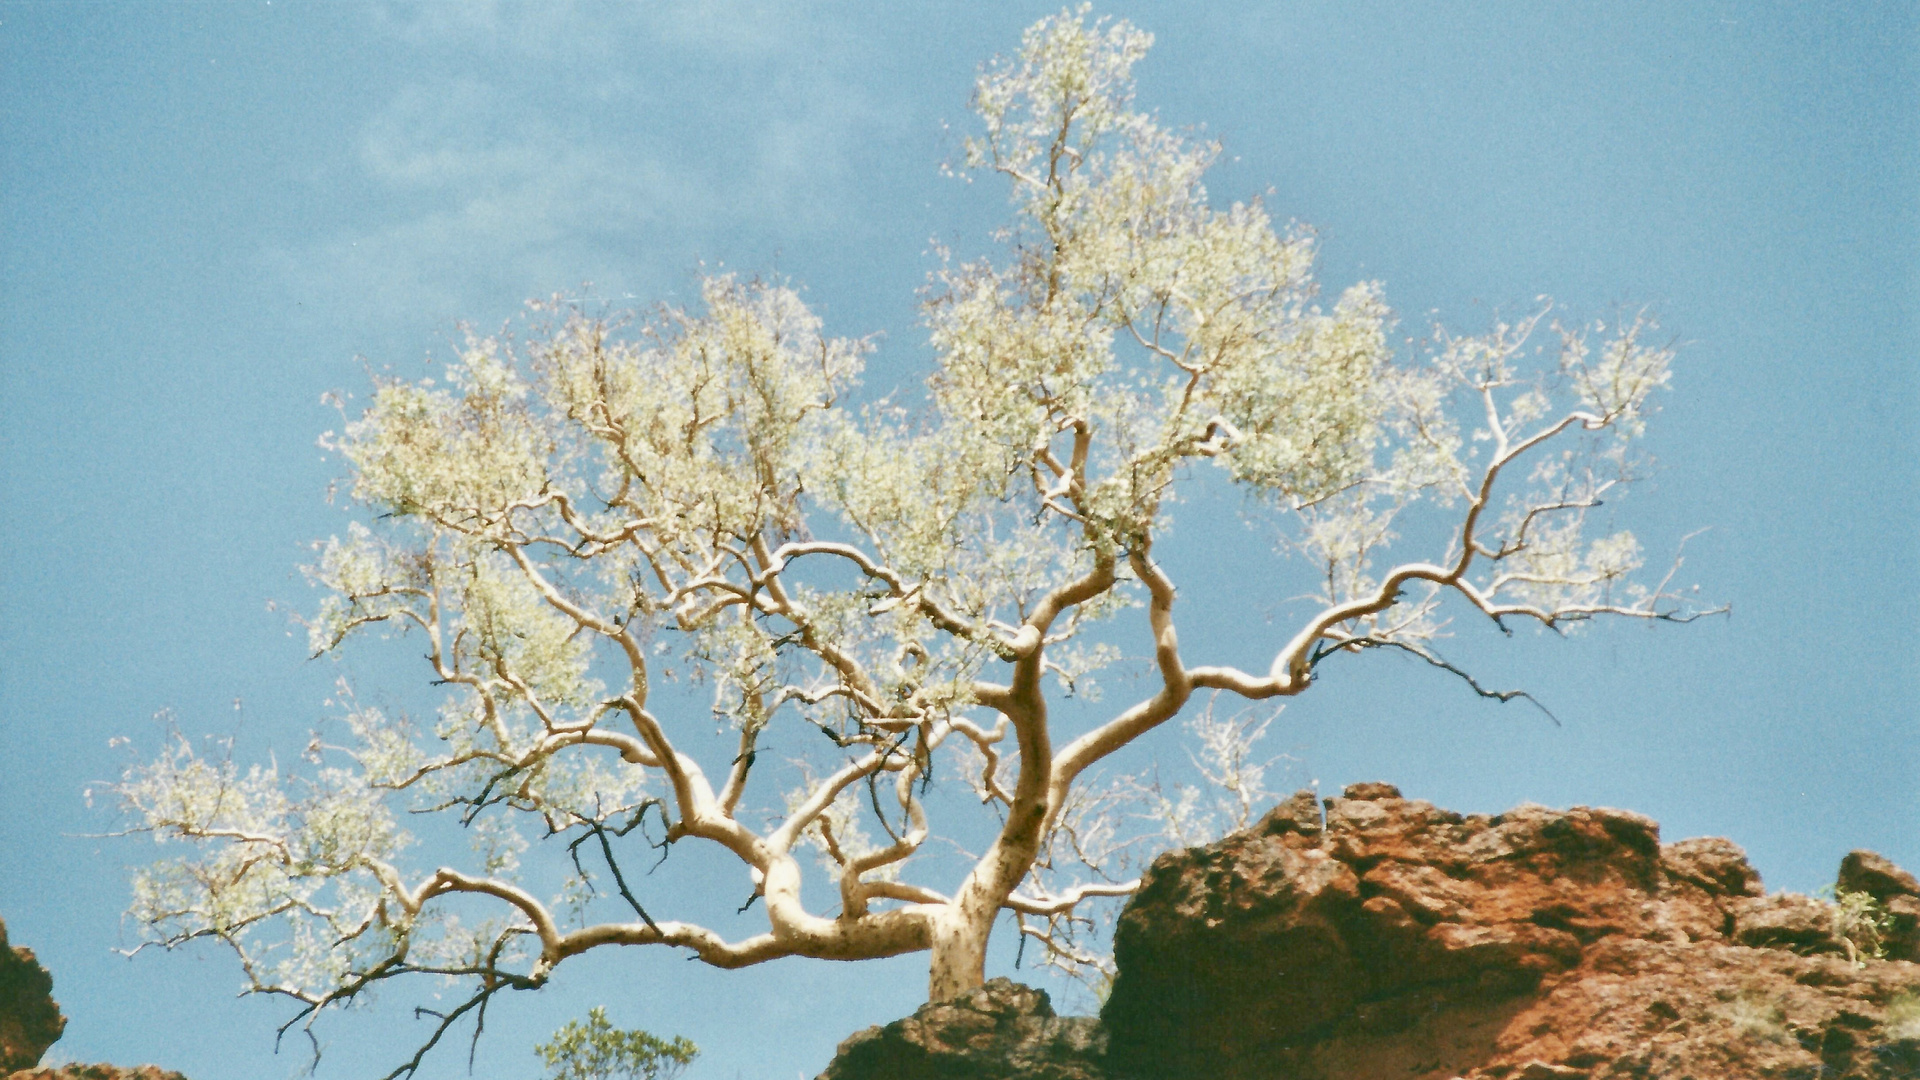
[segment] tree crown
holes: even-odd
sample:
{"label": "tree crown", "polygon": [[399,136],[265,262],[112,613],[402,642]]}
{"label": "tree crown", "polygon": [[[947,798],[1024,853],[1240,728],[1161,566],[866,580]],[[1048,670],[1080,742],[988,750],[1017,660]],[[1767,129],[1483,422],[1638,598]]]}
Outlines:
{"label": "tree crown", "polygon": [[[422,723],[349,701],[346,745],[314,745],[315,767],[297,776],[208,757],[181,740],[121,785],[139,828],[196,843],[137,877],[133,913],[165,943],[213,937],[238,950],[251,988],[298,1000],[297,1023],[403,973],[467,977],[475,988],[432,1037],[503,988],[537,987],[567,957],[606,944],[668,944],[727,968],[790,955],[848,959],[931,949],[935,995],[978,981],[987,932],[1005,909],[1065,967],[1099,967],[1076,935],[1087,902],[1127,894],[1138,845],[1115,829],[1115,802],[1144,788],[1089,784],[1092,768],[1210,691],[1257,701],[1302,693],[1329,656],[1392,647],[1464,676],[1434,651],[1446,599],[1496,621],[1560,628],[1597,616],[1690,619],[1663,587],[1634,585],[1641,550],[1630,533],[1587,536],[1587,511],[1631,477],[1632,447],[1672,359],[1644,319],[1570,326],[1549,322],[1549,306],[1477,337],[1437,332],[1429,347],[1397,352],[1381,286],[1365,282],[1320,301],[1310,232],[1277,228],[1258,201],[1214,208],[1201,181],[1220,147],[1164,128],[1132,105],[1131,71],[1151,39],[1125,22],[1090,21],[1084,9],[1036,23],[1016,56],[982,69],[964,167],[1008,182],[1014,216],[995,257],[942,263],[926,292],[925,319],[937,359],[922,409],[851,402],[869,344],[831,336],[788,284],[718,275],[703,281],[699,307],[609,319],[559,302],[538,304],[522,337],[473,337],[439,380],[386,380],[336,442],[369,519],[326,543],[309,574],[327,593],[310,626],[316,654],[377,628],[419,638],[445,701]],[[1262,672],[1186,664],[1173,628],[1174,585],[1151,555],[1178,490],[1208,464],[1248,493],[1317,572],[1315,607]],[[647,910],[623,861],[639,833],[661,844],[710,841],[737,857],[770,925],[742,941]],[[1049,724],[1049,693],[1072,692],[1119,656],[1105,622],[1144,609],[1153,693],[1067,740]],[[992,809],[992,843],[948,890],[918,878],[936,760]],[[1246,751],[1260,721],[1198,719],[1212,777],[1232,791],[1243,821],[1259,776]],[[450,814],[482,841],[466,870],[398,824],[402,809]],[[1400,516],[1419,505],[1444,518],[1449,541],[1429,559],[1386,564]],[[541,896],[518,854],[539,839],[572,857],[560,896]],[[760,760],[772,724],[812,731],[807,759],[784,771]],[[803,903],[798,848],[811,846],[837,888],[830,915]],[[716,721],[731,731],[730,759],[700,761],[698,730]],[[461,895],[497,905],[490,921],[461,921],[448,900]],[[1159,794],[1156,812],[1180,835],[1192,804]],[[709,704],[694,713],[666,681],[703,687]]]}

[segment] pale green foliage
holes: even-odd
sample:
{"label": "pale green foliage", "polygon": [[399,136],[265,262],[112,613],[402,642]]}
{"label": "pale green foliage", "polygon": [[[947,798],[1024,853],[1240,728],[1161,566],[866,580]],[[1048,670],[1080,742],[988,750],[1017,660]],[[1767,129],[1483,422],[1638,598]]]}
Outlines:
{"label": "pale green foliage", "polygon": [[1886,1010],[1886,1033],[1890,1039],[1920,1040],[1920,992],[1909,992],[1898,993],[1888,1002]]}
{"label": "pale green foliage", "polygon": [[1893,929],[1894,918],[1877,899],[1869,893],[1843,889],[1830,889],[1833,935],[1845,944],[1850,959],[1858,965],[1866,959],[1879,959],[1885,956],[1886,939]]}
{"label": "pale green foliage", "polygon": [[[1445,597],[1490,618],[1560,628],[1597,615],[1685,618],[1662,588],[1634,585],[1642,548],[1630,533],[1589,536],[1584,515],[1632,474],[1632,448],[1671,359],[1646,321],[1541,328],[1547,308],[1478,337],[1445,333],[1402,349],[1380,284],[1364,281],[1322,301],[1309,231],[1276,227],[1258,201],[1215,208],[1202,182],[1220,147],[1164,128],[1132,105],[1132,71],[1151,39],[1124,22],[1090,21],[1084,9],[1036,23],[1017,56],[982,69],[965,167],[1010,183],[1014,216],[992,257],[943,261],[926,291],[925,318],[937,361],[922,407],[848,404],[868,343],[833,337],[785,283],[708,277],[696,307],[612,320],[542,303],[516,338],[471,338],[436,380],[387,380],[336,441],[366,519],[320,546],[309,576],[326,593],[310,625],[316,654],[341,649],[365,631],[408,635],[446,699],[418,721],[341,698],[348,745],[314,744],[322,769],[306,780],[200,759],[183,742],[125,779],[136,828],[194,842],[193,853],[140,876],[134,913],[168,943],[213,934],[242,951],[254,989],[290,994],[315,1013],[397,973],[474,976],[476,1008],[497,988],[540,986],[556,963],[599,944],[670,944],[727,967],[793,954],[849,959],[936,947],[935,985],[946,969],[933,930],[1014,906],[1056,956],[1073,956],[1078,903],[1122,894],[1151,847],[1245,825],[1267,793],[1250,749],[1270,718],[1195,721],[1200,770],[1224,796],[1135,776],[1088,784],[1085,770],[1175,715],[1202,689],[1258,700],[1304,693],[1327,657],[1392,646],[1437,663]],[[1180,491],[1209,461],[1319,577],[1309,614],[1262,672],[1185,665],[1172,630],[1175,589],[1151,557]],[[739,859],[770,930],[740,942],[644,911],[618,867],[650,826],[655,842],[712,841]],[[976,788],[997,839],[951,895],[918,881],[930,782],[957,774]],[[1159,684],[1088,732],[1050,731],[1047,693],[1096,700],[1097,676],[1142,644],[1142,622]],[[446,813],[473,832],[475,855],[439,850],[408,866],[398,810]],[[839,888],[832,918],[803,906],[794,846],[813,844]],[[1421,507],[1450,539],[1415,562],[1385,562],[1403,515]],[[538,895],[522,854],[545,839],[567,848],[574,871],[552,896]],[[457,893],[497,906],[506,919],[461,924],[440,899]],[[667,679],[710,695],[701,709],[653,693]],[[729,740],[724,757],[691,749],[717,725]]]}
{"label": "pale green foliage", "polygon": [[534,1047],[549,1069],[548,1080],[672,1080],[699,1055],[695,1044],[680,1036],[664,1040],[643,1030],[614,1028],[601,1007],[590,1008],[586,1021],[570,1021],[548,1041]]}
{"label": "pale green foliage", "polygon": [[158,760],[130,771],[120,787],[122,797],[156,835],[223,841],[217,846],[157,862],[136,875],[130,913],[167,938],[215,937],[236,943],[253,936],[261,921],[280,915],[289,931],[242,955],[251,979],[273,985],[330,985],[348,977],[355,966],[386,954],[395,936],[413,928],[376,919],[381,891],[368,871],[406,845],[409,839],[357,775],[332,767],[297,783],[282,777],[276,768],[255,766],[242,772],[230,759],[196,754],[186,738],[176,735]]}
{"label": "pale green foliage", "polygon": [[1231,430],[1235,446],[1223,460],[1235,478],[1282,497],[1315,497],[1361,476],[1375,437],[1387,313],[1373,285],[1356,286],[1326,315],[1312,305],[1312,242],[1303,234],[1279,236],[1258,204],[1211,209],[1201,179],[1219,147],[1187,141],[1130,109],[1131,69],[1152,39],[1124,23],[1088,26],[1082,18],[1062,17],[1035,25],[1017,60],[988,69],[975,94],[987,133],[967,143],[968,163],[1010,176],[1022,222],[1007,234],[1015,255],[1004,266],[981,260],[944,271],[929,313],[933,337],[944,358],[933,388],[942,411],[997,444],[1003,469],[1033,468],[1033,451],[1080,424],[1092,434],[1098,480],[1081,498],[1101,537],[1125,542],[1148,532],[1179,460],[1211,454]]}
{"label": "pale green foliage", "polygon": [[1737,1038],[1761,1041],[1782,1042],[1790,1035],[1785,1023],[1785,1013],[1777,1001],[1758,991],[1748,990],[1730,996],[1713,1009],[1713,1014],[1730,1027]]}

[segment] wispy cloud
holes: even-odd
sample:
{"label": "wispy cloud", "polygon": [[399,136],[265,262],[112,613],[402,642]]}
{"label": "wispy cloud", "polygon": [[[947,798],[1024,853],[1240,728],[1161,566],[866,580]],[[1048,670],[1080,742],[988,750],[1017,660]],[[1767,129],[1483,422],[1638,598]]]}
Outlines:
{"label": "wispy cloud", "polygon": [[397,47],[411,73],[364,126],[356,165],[368,198],[348,227],[278,258],[304,291],[322,293],[369,317],[445,318],[482,305],[594,281],[602,291],[651,293],[677,283],[698,259],[726,260],[729,246],[768,236],[774,243],[823,231],[859,209],[842,192],[861,133],[893,123],[857,80],[860,41],[848,28],[801,24],[790,9],[748,0],[709,4],[610,5],[394,4],[380,8],[367,30]]}

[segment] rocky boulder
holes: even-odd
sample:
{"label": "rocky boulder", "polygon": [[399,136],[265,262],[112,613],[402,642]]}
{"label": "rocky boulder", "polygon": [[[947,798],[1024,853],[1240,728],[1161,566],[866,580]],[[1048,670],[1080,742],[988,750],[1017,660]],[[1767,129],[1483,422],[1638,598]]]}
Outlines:
{"label": "rocky boulder", "polygon": [[61,1068],[23,1068],[5,1080],[187,1080],[178,1072],[170,1072],[155,1065],[139,1065],[133,1068],[122,1068],[115,1065],[61,1065]]}
{"label": "rocky boulder", "polygon": [[66,1022],[52,996],[52,976],[38,963],[31,949],[9,947],[4,922],[0,920],[0,1075],[34,1066],[49,1046],[60,1038]]}
{"label": "rocky boulder", "polygon": [[[1102,1015],[1109,1034],[1109,1075],[1163,1080],[1289,1077],[1304,1080],[1595,1080],[1630,1077],[1920,1077],[1920,965],[1850,958],[1830,905],[1802,896],[1766,896],[1743,853],[1727,840],[1709,839],[1662,845],[1655,822],[1619,809],[1522,807],[1496,816],[1464,816],[1401,797],[1390,785],[1367,783],[1318,805],[1306,791],[1275,808],[1258,826],[1212,845],[1162,855],[1123,914],[1115,940],[1119,975]],[[1920,896],[1898,869],[1863,852],[1848,874],[1893,898]]]}
{"label": "rocky boulder", "polygon": [[1875,898],[1887,960],[1857,946],[1835,904],[1792,894],[1768,896],[1739,846],[1713,837],[1663,845],[1655,822],[1624,810],[1523,806],[1498,816],[1452,814],[1378,783],[1353,786],[1323,803],[1305,791],[1272,809],[1257,826],[1210,845],[1162,855],[1122,914],[1115,942],[1119,974],[1100,1020],[1056,1017],[1044,994],[999,978],[955,1001],[928,1005],[906,1020],[851,1037],[821,1080],[1507,1080],[1920,1080],[1920,965],[1909,961],[1920,938],[1920,882],[1880,856],[1856,851],[1842,864],[1836,890]]}
{"label": "rocky boulder", "polygon": [[0,1076],[8,1080],[186,1080],[183,1076],[148,1064],[129,1069],[110,1065],[69,1064],[55,1068],[35,1067],[47,1049],[61,1037],[66,1021],[52,995],[52,977],[37,961],[30,949],[8,947],[4,921],[0,921]]}
{"label": "rocky boulder", "polygon": [[1051,1080],[1099,1080],[1105,1039],[1096,1018],[1056,1016],[1046,993],[998,977],[956,999],[925,1005],[909,1018],[857,1033],[840,1044],[836,1058],[819,1080]]}
{"label": "rocky boulder", "polygon": [[1888,958],[1920,962],[1920,881],[1882,856],[1870,851],[1855,850],[1843,858],[1835,887],[1840,892],[1863,893],[1872,897],[1882,906],[1888,917],[1889,928],[1883,945]]}

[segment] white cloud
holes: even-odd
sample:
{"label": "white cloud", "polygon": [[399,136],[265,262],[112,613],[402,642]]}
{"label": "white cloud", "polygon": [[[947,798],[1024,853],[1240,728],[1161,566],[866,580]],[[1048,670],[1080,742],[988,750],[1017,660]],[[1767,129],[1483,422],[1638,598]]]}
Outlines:
{"label": "white cloud", "polygon": [[683,0],[651,6],[663,42],[737,58],[772,56],[817,29],[796,16],[796,5],[757,0]]}
{"label": "white cloud", "polygon": [[712,4],[583,5],[395,4],[381,9],[372,31],[402,46],[410,76],[365,125],[356,165],[366,196],[348,227],[277,258],[302,292],[331,299],[358,317],[446,319],[481,305],[596,281],[600,291],[653,291],[682,282],[698,259],[727,260],[723,245],[758,235],[779,243],[826,229],[859,210],[841,194],[862,132],[890,127],[888,115],[856,82],[858,42],[830,27],[800,26],[781,8],[751,0]]}

